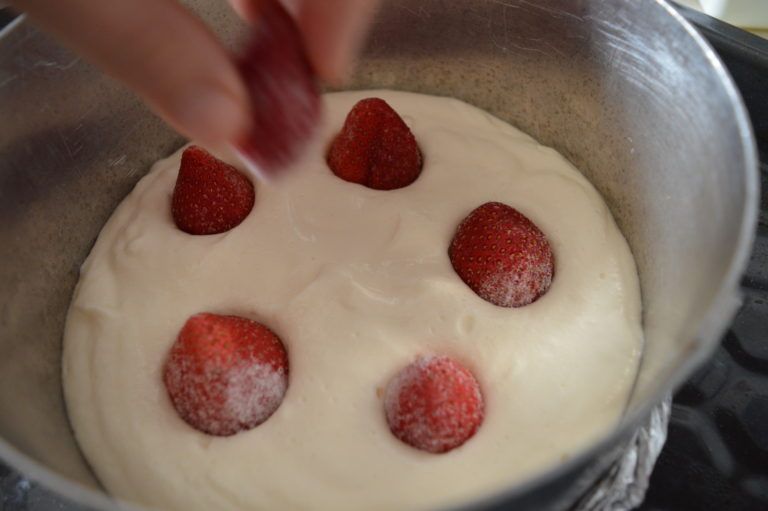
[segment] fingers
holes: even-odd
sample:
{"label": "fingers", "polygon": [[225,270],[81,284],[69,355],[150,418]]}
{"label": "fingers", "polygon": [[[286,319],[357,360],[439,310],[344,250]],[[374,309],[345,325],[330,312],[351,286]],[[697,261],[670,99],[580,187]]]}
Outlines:
{"label": "fingers", "polygon": [[297,21],[305,39],[308,55],[319,76],[324,80],[337,85],[344,81],[351,72],[354,61],[364,41],[365,35],[378,5],[378,0],[304,0],[298,5]]}
{"label": "fingers", "polygon": [[[249,114],[251,110],[247,92],[231,58],[203,23],[173,0],[12,0],[13,4],[85,57],[138,92],[158,114],[182,134],[209,146],[219,147],[239,138],[250,129]],[[297,16],[297,23],[304,36],[309,58],[321,78],[337,85],[347,77],[378,3],[374,0],[285,0]],[[250,0],[232,0],[235,6],[247,11]]]}
{"label": "fingers", "polygon": [[183,135],[216,148],[236,139],[248,131],[250,110],[248,96],[231,58],[206,27],[199,20],[173,0],[13,0],[13,4],[85,57],[138,92],[154,110]]}
{"label": "fingers", "polygon": [[[379,0],[277,0],[282,2],[295,17],[300,30],[303,34],[309,59],[321,79],[337,85],[344,81],[351,71],[354,59],[359,51],[371,20],[378,5]],[[257,5],[260,0],[227,0],[239,15],[253,24],[259,15]]]}

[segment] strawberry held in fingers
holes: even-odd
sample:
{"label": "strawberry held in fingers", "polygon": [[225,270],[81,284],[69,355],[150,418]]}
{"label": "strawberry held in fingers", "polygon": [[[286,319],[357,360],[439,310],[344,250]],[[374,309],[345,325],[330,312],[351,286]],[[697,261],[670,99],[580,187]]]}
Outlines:
{"label": "strawberry held in fingers", "polygon": [[253,184],[240,172],[234,167],[216,158],[200,147],[191,146],[183,151],[178,175],[172,197],[171,212],[176,226],[183,231],[195,235],[217,234],[230,230],[241,223],[248,215],[252,209],[255,201],[255,192]]}
{"label": "strawberry held in fingers", "polygon": [[252,0],[248,6],[249,16],[254,22],[250,39],[240,57],[238,64],[241,75],[248,89],[252,112],[252,125],[250,131],[236,142],[236,150],[251,171],[262,177],[274,175],[298,157],[311,136],[318,122],[320,111],[319,91],[314,71],[306,55],[303,39],[292,17],[277,0]]}
{"label": "strawberry held in fingers", "polygon": [[489,202],[473,210],[459,225],[449,248],[449,257],[454,269],[461,279],[480,297],[496,305],[507,307],[520,307],[530,304],[547,292],[553,279],[555,261],[549,242],[540,229],[524,215],[510,206],[496,202]]}
{"label": "strawberry held in fingers", "polygon": [[342,129],[332,142],[327,157],[328,165],[335,174],[342,179],[380,190],[390,190],[405,187],[417,179],[422,169],[422,155],[415,138],[408,126],[392,107],[380,98],[368,98],[358,102],[349,113]]}
{"label": "strawberry held in fingers", "polygon": [[288,385],[288,358],[283,344],[275,334],[262,324],[242,317],[200,313],[189,318],[178,335],[164,366],[163,379],[170,398],[179,416],[192,427],[210,435],[227,436],[256,427],[268,419],[281,403]]}

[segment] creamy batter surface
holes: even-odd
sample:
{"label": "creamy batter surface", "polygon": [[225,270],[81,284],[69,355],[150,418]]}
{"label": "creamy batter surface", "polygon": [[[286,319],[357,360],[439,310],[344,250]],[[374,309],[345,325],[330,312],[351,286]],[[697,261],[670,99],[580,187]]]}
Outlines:
{"label": "creamy batter surface", "polygon": [[[115,496],[162,508],[187,511],[281,509],[417,509],[456,504],[510,487],[572,456],[617,424],[634,380],[642,343],[638,278],[631,252],[597,191],[561,155],[491,115],[457,100],[391,91],[338,92],[324,96],[326,113],[318,140],[285,178],[274,184],[256,183],[256,206],[242,224],[220,235],[193,236],[176,229],[169,208],[181,152],[158,162],[114,212],[85,262],[69,313],[65,332],[63,378],[69,415],[81,448],[105,487]],[[166,356],[185,320],[201,311],[245,316],[264,323],[280,336],[290,355],[290,383],[282,405],[263,425],[230,437],[210,437],[192,428],[176,415],[160,376]],[[533,304],[515,309],[498,307],[476,296],[453,271],[446,251],[458,224],[471,210],[488,201],[502,201],[527,215],[549,238],[557,264],[550,291]],[[387,428],[381,392],[391,377],[420,354],[452,355],[473,371],[485,397],[485,420],[475,436],[458,449],[439,455],[419,451],[397,440]],[[325,164],[325,149],[355,102],[371,95],[385,99],[410,125],[424,156],[423,173],[411,186],[380,192],[338,179]]]}

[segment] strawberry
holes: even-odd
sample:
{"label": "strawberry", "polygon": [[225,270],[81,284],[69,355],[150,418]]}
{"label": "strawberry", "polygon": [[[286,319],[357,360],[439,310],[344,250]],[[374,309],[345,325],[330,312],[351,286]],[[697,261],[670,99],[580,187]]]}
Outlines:
{"label": "strawberry", "polygon": [[250,1],[247,7],[249,17],[254,21],[251,38],[239,60],[239,70],[248,89],[253,114],[251,131],[235,145],[249,165],[250,169],[262,175],[274,174],[297,157],[317,125],[320,111],[319,91],[315,75],[306,55],[302,37],[291,16],[277,0]]}
{"label": "strawberry", "polygon": [[358,102],[349,113],[341,131],[332,142],[327,157],[328,165],[335,174],[342,179],[380,190],[390,190],[405,187],[417,179],[422,169],[422,156],[414,136],[401,117],[381,98],[368,98]]}
{"label": "strawberry", "polygon": [[535,224],[514,208],[498,202],[489,202],[475,209],[460,223],[449,248],[449,257],[454,269],[461,279],[480,297],[496,305],[506,307],[522,307],[535,301],[549,289],[554,273],[554,257],[548,240]]}
{"label": "strawberry", "polygon": [[264,325],[246,318],[205,313],[200,313],[190,317],[181,330],[164,365],[163,380],[174,407],[181,418],[194,428],[210,435],[227,436],[253,428],[264,422],[280,405],[288,385],[288,360],[286,351],[280,339]]}
{"label": "strawberry", "polygon": [[443,453],[460,446],[475,434],[483,421],[484,413],[484,404],[479,385],[472,373],[457,362],[445,356],[421,356],[395,376],[387,386],[384,398],[386,418],[391,431],[398,439],[416,448],[432,453]]}
{"label": "strawberry", "polygon": [[254,185],[234,167],[216,158],[200,147],[190,146],[183,152],[180,167],[172,198],[172,215],[175,223],[179,229],[190,234],[199,235],[214,234],[228,231],[241,223],[252,210],[255,199]]}

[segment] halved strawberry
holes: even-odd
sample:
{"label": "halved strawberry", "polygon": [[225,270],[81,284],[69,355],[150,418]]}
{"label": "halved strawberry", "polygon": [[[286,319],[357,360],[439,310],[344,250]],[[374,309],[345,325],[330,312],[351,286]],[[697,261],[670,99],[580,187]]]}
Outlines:
{"label": "halved strawberry", "polygon": [[303,39],[291,16],[277,0],[259,0],[250,2],[247,9],[254,22],[251,37],[239,61],[239,70],[248,88],[253,115],[251,132],[237,143],[237,149],[256,164],[251,170],[267,175],[274,174],[297,157],[309,139],[317,124],[320,111],[319,91],[314,72],[306,55]]}
{"label": "halved strawberry", "polygon": [[234,167],[216,158],[200,147],[190,146],[183,152],[180,167],[172,198],[172,215],[175,223],[179,229],[190,234],[201,235],[221,233],[227,231],[240,224],[252,210],[255,199],[255,191],[252,183]]}
{"label": "halved strawberry", "polygon": [[381,98],[367,98],[357,103],[348,114],[341,132],[336,136],[331,145],[327,157],[328,165],[335,174],[342,179],[380,190],[390,190],[407,186],[417,179],[422,169],[422,156],[414,136],[401,117]]}
{"label": "halved strawberry", "polygon": [[473,436],[482,423],[484,416],[484,403],[478,382],[470,371],[455,361],[445,356],[421,356],[395,376],[388,384],[384,399],[386,418],[392,433],[400,440],[416,448],[432,453],[442,453],[460,446]]}
{"label": "halved strawberry", "polygon": [[227,436],[255,427],[267,420],[281,403],[288,385],[288,359],[286,351],[280,339],[264,325],[246,318],[205,313],[190,316],[180,332],[164,365],[163,379],[172,403],[181,418],[193,427],[210,435]]}
{"label": "halved strawberry", "polygon": [[502,307],[520,307],[530,304],[547,292],[553,279],[555,261],[549,242],[539,228],[525,216],[510,206],[496,202],[489,202],[475,209],[460,223],[449,248],[449,256],[454,269],[463,281],[483,299]]}

